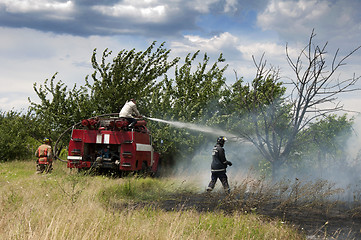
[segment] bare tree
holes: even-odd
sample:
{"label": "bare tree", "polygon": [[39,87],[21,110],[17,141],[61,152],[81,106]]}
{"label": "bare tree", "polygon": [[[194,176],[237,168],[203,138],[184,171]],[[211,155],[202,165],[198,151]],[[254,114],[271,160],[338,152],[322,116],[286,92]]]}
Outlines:
{"label": "bare tree", "polygon": [[[267,63],[262,57],[258,63],[253,57],[257,72],[256,77],[248,91],[244,96],[241,96],[241,102],[247,113],[247,120],[251,122],[253,131],[245,131],[241,130],[241,135],[255,145],[266,159],[271,163],[273,177],[277,176],[277,171],[281,165],[286,162],[295,146],[296,139],[299,133],[313,120],[321,118],[344,109],[338,100],[339,94],[359,90],[355,85],[361,76],[354,76],[351,78],[343,80],[334,77],[338,69],[345,64],[345,60],[358,50],[361,46],[357,47],[344,57],[338,57],[339,50],[338,49],[332,57],[331,66],[326,65],[326,51],[327,43],[320,47],[314,44],[315,34],[313,30],[306,47],[302,49],[299,55],[294,60],[290,55],[288,47],[286,45],[286,57],[290,66],[295,74],[295,78],[290,81],[291,89],[290,94],[286,96],[285,92],[281,91],[279,86],[280,80],[279,70],[273,67],[267,68]],[[324,103],[332,103],[332,107],[326,106]]]}

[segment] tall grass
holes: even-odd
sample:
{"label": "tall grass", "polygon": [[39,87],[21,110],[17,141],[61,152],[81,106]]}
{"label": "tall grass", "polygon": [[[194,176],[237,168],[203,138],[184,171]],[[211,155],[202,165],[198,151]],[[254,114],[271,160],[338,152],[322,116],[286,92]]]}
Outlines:
{"label": "tall grass", "polygon": [[120,208],[108,207],[109,203],[116,200],[125,202],[132,201],[153,201],[179,191],[192,191],[192,186],[184,186],[173,179],[125,178],[110,178],[102,176],[91,176],[72,173],[61,162],[56,162],[53,174],[35,175],[35,163],[27,161],[15,162],[0,163],[0,239],[304,239],[295,230],[277,220],[271,221],[254,214],[245,214],[241,212],[235,212],[231,215],[220,212],[208,212],[200,213],[193,210],[183,211],[166,211],[148,205],[138,208],[127,206]]}

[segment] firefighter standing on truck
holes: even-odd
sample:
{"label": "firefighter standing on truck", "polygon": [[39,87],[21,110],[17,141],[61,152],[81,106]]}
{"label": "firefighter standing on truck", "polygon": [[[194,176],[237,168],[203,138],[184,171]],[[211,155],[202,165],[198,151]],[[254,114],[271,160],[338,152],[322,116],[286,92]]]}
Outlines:
{"label": "firefighter standing on truck", "polygon": [[226,140],[227,140],[225,137],[222,136],[218,137],[217,142],[212,151],[211,178],[211,180],[207,188],[207,191],[212,191],[214,188],[218,178],[221,182],[224,189],[228,194],[230,191],[228,180],[226,173],[226,169],[228,165],[232,166],[231,162],[226,160],[225,153],[225,151],[223,147]]}
{"label": "firefighter standing on truck", "polygon": [[37,173],[39,174],[44,172],[46,173],[50,173],[52,170],[53,155],[52,153],[51,142],[49,138],[44,138],[43,143],[43,144],[39,146],[35,153],[35,155],[38,159],[37,160]]}
{"label": "firefighter standing on truck", "polygon": [[128,128],[129,127],[131,128],[134,127],[137,122],[136,117],[139,118],[141,118],[141,116],[136,106],[136,100],[132,98],[130,101],[127,101],[119,113],[119,117],[124,118],[129,122]]}

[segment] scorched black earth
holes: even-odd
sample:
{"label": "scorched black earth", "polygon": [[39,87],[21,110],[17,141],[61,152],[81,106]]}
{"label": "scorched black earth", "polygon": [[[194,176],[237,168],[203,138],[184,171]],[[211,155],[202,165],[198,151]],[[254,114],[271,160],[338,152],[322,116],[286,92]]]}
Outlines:
{"label": "scorched black earth", "polygon": [[252,213],[256,213],[264,216],[270,219],[279,219],[280,221],[293,226],[306,235],[308,239],[361,239],[361,210],[348,204],[338,202],[326,203],[322,205],[312,206],[312,202],[308,205],[301,203],[285,204],[285,202],[274,200],[265,202],[251,196],[241,196],[238,194],[228,194],[214,192],[210,193],[182,193],[169,195],[166,199],[150,202],[139,202],[116,204],[112,206],[119,209],[130,208],[154,207],[162,209],[166,211],[178,211],[195,210],[199,212],[211,212],[220,211],[226,214],[231,214],[235,212],[241,212],[245,214]]}

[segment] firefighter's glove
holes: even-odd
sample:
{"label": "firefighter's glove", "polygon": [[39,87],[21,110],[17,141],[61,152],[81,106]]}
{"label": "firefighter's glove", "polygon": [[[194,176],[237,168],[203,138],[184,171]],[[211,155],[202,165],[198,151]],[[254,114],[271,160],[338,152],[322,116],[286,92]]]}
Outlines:
{"label": "firefighter's glove", "polygon": [[232,162],[228,161],[227,160],[227,164],[230,166],[232,166]]}

